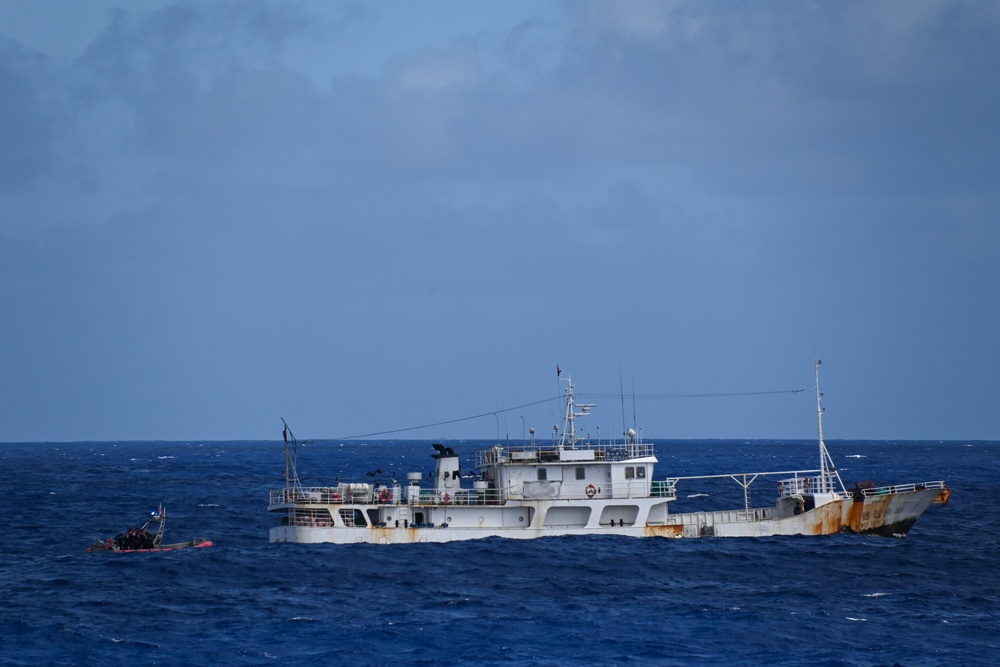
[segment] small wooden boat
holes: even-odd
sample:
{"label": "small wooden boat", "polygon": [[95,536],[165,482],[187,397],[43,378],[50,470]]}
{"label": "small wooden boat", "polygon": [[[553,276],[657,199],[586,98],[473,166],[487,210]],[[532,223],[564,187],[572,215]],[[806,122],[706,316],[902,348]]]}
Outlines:
{"label": "small wooden boat", "polygon": [[[130,529],[124,533],[120,533],[113,538],[99,539],[86,549],[87,553],[104,552],[108,551],[122,553],[147,553],[171,551],[192,548],[205,548],[213,546],[213,543],[205,538],[199,538],[186,542],[167,544],[163,544],[163,538],[167,515],[161,504],[157,510],[153,511],[142,527]],[[156,528],[152,529],[155,522]]]}

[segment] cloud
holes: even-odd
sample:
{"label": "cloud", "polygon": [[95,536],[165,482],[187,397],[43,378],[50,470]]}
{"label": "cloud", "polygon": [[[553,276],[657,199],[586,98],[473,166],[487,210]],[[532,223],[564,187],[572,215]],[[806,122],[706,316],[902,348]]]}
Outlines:
{"label": "cloud", "polygon": [[473,38],[465,37],[453,41],[447,50],[428,50],[418,54],[409,54],[404,57],[398,57],[389,63],[390,77],[403,89],[437,90],[456,85],[474,83],[479,79],[480,73],[477,43]]}
{"label": "cloud", "polygon": [[0,193],[22,190],[35,184],[53,169],[54,152],[51,144],[57,119],[51,106],[49,92],[37,82],[51,79],[52,75],[46,58],[28,51],[14,42],[0,37],[0,94],[3,100],[0,104],[0,121],[5,133],[3,149],[0,153]]}
{"label": "cloud", "polygon": [[[119,399],[137,414],[129,432],[140,438],[177,434],[155,402],[200,415],[208,433],[212,411],[257,433],[265,411],[288,401],[321,415],[327,402],[345,401],[359,422],[373,384],[352,393],[331,380],[397,372],[399,400],[430,376],[458,409],[473,398],[448,394],[447,378],[472,372],[515,378],[561,352],[590,366],[633,364],[678,391],[730,389],[733,369],[784,384],[773,360],[829,348],[879,369],[936,345],[907,332],[930,331],[941,342],[940,317],[989,329],[997,316],[983,312],[984,285],[995,284],[997,142],[996,12],[979,3],[934,3],[894,11],[895,4],[702,5],[689,3],[575,3],[554,17],[527,16],[503,36],[463,30],[418,47],[383,45],[383,68],[320,78],[297,54],[339,58],[385,16],[356,8],[328,14],[302,3],[179,4],[151,12],[119,11],[76,61],[58,61],[7,40],[0,47],[0,113],[13,132],[0,159],[5,214],[0,233],[0,296],[12,320],[37,322],[42,335],[5,325],[7,349],[31,349],[31,355],[3,360],[19,396],[4,395],[38,423],[47,392],[79,408],[61,421],[62,432]],[[962,334],[962,347],[993,359],[973,337]],[[102,372],[101,391],[91,396],[87,383]]]}

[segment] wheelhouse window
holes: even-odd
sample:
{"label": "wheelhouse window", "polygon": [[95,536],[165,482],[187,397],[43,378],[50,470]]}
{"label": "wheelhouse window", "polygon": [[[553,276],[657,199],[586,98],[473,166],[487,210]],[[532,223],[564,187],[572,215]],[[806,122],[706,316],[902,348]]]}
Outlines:
{"label": "wheelhouse window", "polygon": [[625,479],[646,479],[646,470],[645,466],[625,466]]}
{"label": "wheelhouse window", "polygon": [[575,468],[575,476],[577,480],[584,480],[586,477],[585,473],[585,469],[582,465]]}
{"label": "wheelhouse window", "polygon": [[544,468],[537,468],[537,480],[542,481],[547,480],[547,470]]}

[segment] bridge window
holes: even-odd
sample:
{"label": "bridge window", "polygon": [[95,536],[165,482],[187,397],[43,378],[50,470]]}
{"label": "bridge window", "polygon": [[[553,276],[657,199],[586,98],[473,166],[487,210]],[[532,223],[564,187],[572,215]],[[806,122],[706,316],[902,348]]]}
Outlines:
{"label": "bridge window", "polygon": [[625,469],[625,479],[633,479],[635,476],[635,468],[632,466],[626,466]]}
{"label": "bridge window", "polygon": [[583,480],[586,478],[585,473],[585,469],[582,465],[575,468],[575,475],[577,480]]}
{"label": "bridge window", "polygon": [[542,481],[547,480],[547,470],[544,468],[537,468],[537,480]]}
{"label": "bridge window", "polygon": [[640,479],[644,479],[646,476],[646,470],[645,466],[636,466],[636,478]]}

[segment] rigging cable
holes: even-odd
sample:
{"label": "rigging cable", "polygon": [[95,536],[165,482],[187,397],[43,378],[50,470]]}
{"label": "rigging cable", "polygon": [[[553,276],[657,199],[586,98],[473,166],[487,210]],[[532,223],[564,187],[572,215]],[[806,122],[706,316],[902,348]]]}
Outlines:
{"label": "rigging cable", "polygon": [[335,440],[342,440],[366,437],[378,436],[398,433],[461,422],[498,414],[533,406],[561,399],[563,396],[556,396],[501,410],[496,410],[475,415],[428,424],[379,432],[342,436],[332,439]]}
{"label": "rigging cable", "polygon": [[[544,399],[520,405],[470,416],[415,426],[378,432],[340,436],[324,440],[345,440],[394,434],[467,421],[508,412],[563,399],[563,395]],[[792,389],[793,390],[691,394],[633,394],[633,398],[654,399],[712,398],[767,395],[794,393],[802,393],[806,389]],[[618,394],[605,394],[593,393],[577,394],[582,397],[603,398],[611,398],[620,397],[623,402],[624,397],[622,391]],[[303,444],[315,442],[317,440],[303,441]],[[623,423],[625,418],[623,405]]]}
{"label": "rigging cable", "polygon": [[[747,392],[710,393],[690,394],[633,394],[633,398],[652,399],[704,398],[729,397],[798,393],[806,391],[806,389],[794,389],[786,390]],[[608,394],[582,393],[578,396],[584,397],[607,398],[614,398],[620,396],[617,394]]]}

